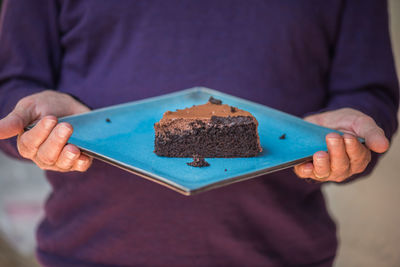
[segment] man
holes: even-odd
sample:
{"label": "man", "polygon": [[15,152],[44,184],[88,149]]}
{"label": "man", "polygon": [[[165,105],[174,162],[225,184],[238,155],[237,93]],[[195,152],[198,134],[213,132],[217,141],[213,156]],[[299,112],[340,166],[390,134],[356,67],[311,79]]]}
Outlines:
{"label": "man", "polygon": [[[379,0],[360,1],[286,2],[272,0],[244,2],[240,1],[135,1],[5,0],[0,27],[0,117],[0,140],[18,136],[17,150],[13,141],[2,141],[2,148],[9,154],[33,160],[39,167],[46,169],[53,191],[46,204],[46,215],[37,232],[38,243],[37,256],[44,266],[275,266],[331,266],[337,245],[334,224],[327,213],[320,189],[322,183],[306,183],[302,177],[321,181],[347,181],[368,173],[376,162],[376,153],[384,153],[389,147],[389,140],[397,128],[398,84],[394,69],[388,33],[386,2]],[[295,174],[288,170],[240,183],[188,198],[100,162],[91,159],[74,146],[66,143],[73,130],[69,124],[56,122],[58,117],[85,112],[91,109],[144,98],[196,86],[202,85],[261,103],[307,119],[312,122],[347,132],[343,137],[333,133],[327,135],[328,153],[321,151],[314,155],[313,162],[296,166]],[[37,126],[24,134],[23,127],[37,120]],[[365,137],[366,145],[359,143],[355,136]]]}

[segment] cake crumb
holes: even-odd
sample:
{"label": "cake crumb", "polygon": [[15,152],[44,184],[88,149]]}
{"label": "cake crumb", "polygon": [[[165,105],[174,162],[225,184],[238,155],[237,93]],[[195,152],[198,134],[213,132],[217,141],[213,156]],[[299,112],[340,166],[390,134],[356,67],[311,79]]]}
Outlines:
{"label": "cake crumb", "polygon": [[109,123],[111,123],[111,120],[108,118],[106,118],[106,122]]}
{"label": "cake crumb", "polygon": [[186,164],[193,167],[206,167],[211,165],[207,162],[207,160],[206,162],[204,158],[197,156],[199,155],[194,155],[193,157],[193,161]]}
{"label": "cake crumb", "polygon": [[222,103],[222,101],[218,99],[216,99],[211,96],[208,101],[212,104],[221,105]]}
{"label": "cake crumb", "polygon": [[280,139],[282,139],[280,140],[286,139],[286,134],[285,133],[283,134],[278,138]]}

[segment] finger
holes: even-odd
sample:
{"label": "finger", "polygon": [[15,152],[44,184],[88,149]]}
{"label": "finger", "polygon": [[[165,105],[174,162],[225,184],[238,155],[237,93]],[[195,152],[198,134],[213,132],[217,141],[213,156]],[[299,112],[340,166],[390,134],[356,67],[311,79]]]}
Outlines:
{"label": "finger", "polygon": [[84,172],[91,166],[92,162],[92,158],[83,154],[81,154],[77,161],[75,161],[74,165],[72,168],[72,169],[77,171]]}
{"label": "finger", "polygon": [[354,130],[360,137],[364,138],[367,147],[375,152],[379,153],[383,153],[387,151],[389,147],[389,141],[386,137],[383,130],[379,127],[371,117],[364,115],[355,120],[354,126]]}
{"label": "finger", "polygon": [[47,139],[39,148],[36,156],[39,161],[47,165],[54,165],[57,161],[61,152],[66,144],[69,138],[72,134],[73,130],[71,125],[67,123],[60,123],[52,131]]}
{"label": "finger", "polygon": [[328,153],[327,153],[323,151],[318,151],[320,152],[316,152],[313,156],[313,164],[314,168],[313,172],[316,178],[321,179],[326,179],[330,174],[330,159]]}
{"label": "finger", "polygon": [[300,164],[295,166],[294,169],[295,173],[301,178],[312,178],[313,176],[313,170],[314,168],[312,163],[310,162],[305,162],[307,163]]}
{"label": "finger", "polygon": [[25,127],[37,118],[34,115],[32,106],[29,102],[25,100],[20,100],[16,106],[13,111],[4,118],[0,120],[0,140],[10,138],[19,134],[23,132]]}
{"label": "finger", "polygon": [[329,133],[326,137],[326,141],[329,155],[330,163],[330,168],[331,172],[330,175],[333,180],[341,181],[350,176],[350,161],[346,151],[345,145],[342,137],[337,133]]}
{"label": "finger", "polygon": [[368,148],[367,148],[358,141],[356,137],[349,134],[344,134],[343,136],[347,155],[349,156],[351,173],[354,174],[363,172],[370,161],[371,159],[371,153]]}
{"label": "finger", "polygon": [[70,170],[73,166],[75,162],[80,156],[80,151],[76,146],[71,144],[67,144],[63,149],[56,163],[56,167],[63,170]]}
{"label": "finger", "polygon": [[39,147],[47,138],[57,123],[57,118],[53,116],[47,116],[43,118],[30,130],[21,134],[18,138],[17,144],[19,152],[23,157],[27,158],[31,158],[35,156],[37,152]]}

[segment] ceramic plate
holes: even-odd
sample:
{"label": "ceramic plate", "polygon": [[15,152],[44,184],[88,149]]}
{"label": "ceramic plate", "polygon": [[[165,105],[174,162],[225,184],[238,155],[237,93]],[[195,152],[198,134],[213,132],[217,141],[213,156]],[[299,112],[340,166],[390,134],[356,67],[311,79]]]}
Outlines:
{"label": "ceramic plate", "polygon": [[[333,130],[317,126],[306,122],[301,119],[268,107],[207,88],[197,87],[161,96],[100,109],[81,115],[65,117],[59,120],[71,123],[75,131],[68,142],[76,145],[84,152],[106,162],[165,186],[186,195],[190,195],[276,171],[287,168],[299,163],[309,160],[316,151],[326,150],[325,135]],[[255,116],[259,123],[259,129],[260,141],[263,151],[259,156],[251,158],[207,158],[210,167],[197,168],[189,166],[185,163],[193,161],[189,158],[174,158],[160,157],[153,153],[154,147],[154,123],[160,120],[164,112],[206,103],[211,95],[227,104],[249,111]],[[280,138],[285,133],[285,139]]]}

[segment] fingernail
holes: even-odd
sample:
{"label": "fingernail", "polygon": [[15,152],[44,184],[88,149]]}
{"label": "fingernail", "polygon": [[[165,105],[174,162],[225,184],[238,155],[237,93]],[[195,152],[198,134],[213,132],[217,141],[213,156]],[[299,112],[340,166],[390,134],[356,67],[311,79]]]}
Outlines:
{"label": "fingernail", "polygon": [[68,127],[64,126],[60,126],[58,130],[58,134],[60,138],[64,138],[68,136],[69,135],[71,130]]}
{"label": "fingernail", "polygon": [[76,154],[72,152],[68,151],[65,151],[65,155],[68,159],[73,160],[76,156]]}
{"label": "fingernail", "polygon": [[47,130],[51,130],[53,128],[56,123],[56,121],[54,120],[49,119],[45,119],[44,122],[44,128]]}
{"label": "fingernail", "polygon": [[77,164],[78,168],[81,168],[85,165],[86,161],[82,160],[78,160]]}
{"label": "fingernail", "polygon": [[339,139],[337,138],[329,138],[328,141],[331,145],[337,145],[339,143]]}
{"label": "fingernail", "polygon": [[350,138],[344,138],[344,140],[345,144],[350,145],[354,143],[354,139]]}

